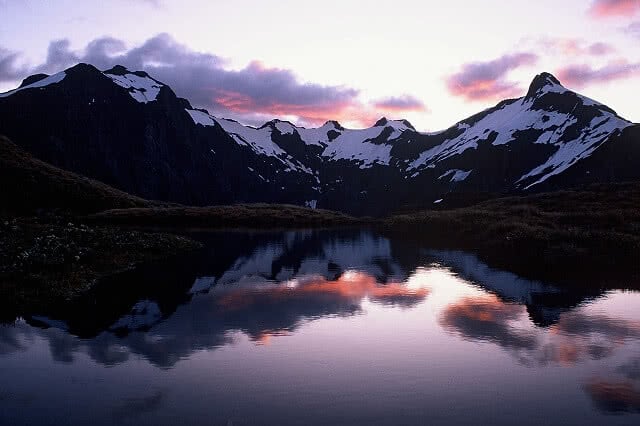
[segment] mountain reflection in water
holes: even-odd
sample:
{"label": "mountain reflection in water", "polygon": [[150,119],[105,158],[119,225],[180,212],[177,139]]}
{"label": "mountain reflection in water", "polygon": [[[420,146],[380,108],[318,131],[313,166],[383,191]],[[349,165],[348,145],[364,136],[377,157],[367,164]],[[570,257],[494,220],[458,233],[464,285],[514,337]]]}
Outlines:
{"label": "mountain reflection in water", "polygon": [[[254,233],[224,232],[194,235],[206,243],[207,251],[172,264],[151,265],[104,283],[93,292],[64,309],[17,319],[14,324],[0,326],[0,424],[46,424],[56,418],[63,397],[87,403],[67,412],[66,423],[165,423],[177,409],[186,423],[232,424],[443,424],[475,421],[499,424],[561,423],[553,415],[562,409],[564,423],[636,424],[640,410],[640,294],[624,290],[606,291],[586,285],[568,290],[492,269],[468,253],[432,250],[404,240],[389,239],[367,230]],[[216,401],[216,412],[211,414],[211,398]],[[50,371],[45,379],[37,371]],[[26,405],[39,409],[24,412]]]}

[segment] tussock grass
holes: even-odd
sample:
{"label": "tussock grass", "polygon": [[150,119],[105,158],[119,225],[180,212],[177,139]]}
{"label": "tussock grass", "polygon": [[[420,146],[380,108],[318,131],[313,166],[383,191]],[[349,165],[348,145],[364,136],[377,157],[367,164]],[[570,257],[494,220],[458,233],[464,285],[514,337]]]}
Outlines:
{"label": "tussock grass", "polygon": [[631,271],[636,278],[640,271],[640,182],[619,184],[600,184],[574,190],[489,200],[469,207],[447,210],[422,211],[393,216],[386,219],[383,223],[388,230],[409,228],[426,241],[437,246],[475,251],[488,261],[528,275],[538,277],[549,276],[559,280],[567,270],[600,275],[604,279],[618,275],[628,277]]}
{"label": "tussock grass", "polygon": [[152,226],[195,226],[215,228],[220,227],[248,227],[253,228],[307,226],[323,226],[346,225],[364,223],[365,219],[357,219],[339,212],[317,209],[312,209],[291,205],[267,204],[240,204],[227,206],[195,207],[145,208],[113,209],[90,215],[88,220],[103,223]]}

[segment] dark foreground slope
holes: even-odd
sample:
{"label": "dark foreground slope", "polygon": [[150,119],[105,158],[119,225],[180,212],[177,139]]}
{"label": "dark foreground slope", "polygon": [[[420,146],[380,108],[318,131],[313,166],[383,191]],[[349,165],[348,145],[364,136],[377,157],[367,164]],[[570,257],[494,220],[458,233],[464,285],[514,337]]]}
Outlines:
{"label": "dark foreground slope", "polygon": [[564,281],[570,271],[572,279],[581,274],[601,280],[603,285],[622,278],[634,280],[637,287],[640,274],[640,182],[619,184],[597,184],[569,191],[562,191],[518,197],[499,198],[483,202],[473,206],[458,209],[423,211],[393,216],[383,221],[390,232],[404,231],[411,228],[411,237],[424,239],[425,243],[437,246],[474,251],[490,263],[528,276]]}
{"label": "dark foreground slope", "polygon": [[184,206],[171,203],[147,200],[116,189],[99,181],[55,167],[34,157],[0,134],[0,217],[29,216],[38,215],[43,216],[80,218],[84,221],[104,224],[150,226],[160,225],[217,227],[224,226],[242,226],[246,227],[339,225],[358,222],[353,217],[334,211],[308,208],[292,205],[270,204],[239,204],[231,206],[200,207]]}
{"label": "dark foreground slope", "polygon": [[94,226],[78,225],[77,219],[87,213],[116,208],[162,206],[168,204],[149,201],[122,192],[102,183],[52,166],[33,157],[0,135],[0,312],[9,318],[26,307],[34,308],[69,299],[89,289],[98,279],[141,263],[168,257],[197,248],[199,244],[185,238],[163,233],[147,233],[125,230],[111,226]]}
{"label": "dark foreground slope", "polygon": [[68,214],[78,214],[95,212],[115,208],[146,207],[164,205],[168,204],[151,202],[115,189],[98,181],[60,169],[35,158],[5,137],[0,135],[0,213],[11,214],[30,214],[45,210]]}
{"label": "dark foreground slope", "polygon": [[199,248],[200,244],[189,239],[165,233],[143,232],[119,226],[123,224],[151,226],[160,225],[176,227],[193,226],[213,227],[230,226],[259,227],[322,226],[354,223],[354,219],[341,213],[280,205],[246,205],[198,208],[145,200],[113,188],[103,183],[53,166],[33,157],[4,137],[0,136],[0,316],[11,319],[26,312],[45,308],[79,296],[93,287],[101,279],[140,264],[179,255]]}

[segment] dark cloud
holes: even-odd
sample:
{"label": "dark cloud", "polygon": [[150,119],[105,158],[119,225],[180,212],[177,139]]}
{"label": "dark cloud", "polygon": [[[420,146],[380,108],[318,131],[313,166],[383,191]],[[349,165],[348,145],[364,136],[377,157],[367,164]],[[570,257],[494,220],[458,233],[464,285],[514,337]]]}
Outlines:
{"label": "dark cloud", "polygon": [[8,50],[0,47],[0,82],[10,82],[18,80],[21,78],[25,77],[29,70],[26,66],[21,66],[18,62],[20,56],[19,53]]}
{"label": "dark cloud", "polygon": [[586,64],[569,65],[556,71],[556,74],[559,79],[570,86],[577,87],[582,87],[593,84],[610,82],[640,76],[640,63],[629,63],[623,60],[622,61],[614,62],[599,68],[594,68],[590,65]]}
{"label": "dark cloud", "polygon": [[492,100],[516,96],[522,91],[518,84],[504,79],[511,70],[536,63],[538,59],[536,54],[524,52],[520,53],[508,54],[489,62],[476,62],[463,65],[461,71],[450,76],[446,81],[449,92],[456,96],[460,96],[471,101],[479,101]]}
{"label": "dark cloud", "polygon": [[70,41],[66,39],[62,39],[50,42],[47,52],[46,62],[35,68],[34,72],[40,72],[53,73],[72,65],[81,61],[80,57],[70,51]]}
{"label": "dark cloud", "polygon": [[640,0],[594,0],[591,5],[588,11],[589,15],[595,18],[617,17],[627,17],[632,15],[639,11],[640,11]]}
{"label": "dark cloud", "polygon": [[54,73],[80,62],[90,63],[101,69],[107,69],[119,63],[132,70],[145,70],[155,78],[170,85],[178,95],[189,99],[195,106],[207,108],[213,113],[234,117],[295,116],[307,123],[317,123],[336,118],[344,118],[346,112],[359,107],[358,97],[359,91],[352,88],[299,82],[293,72],[285,69],[269,68],[256,61],[239,70],[226,69],[224,60],[215,55],[193,51],[186,46],[177,42],[167,34],[160,34],[135,47],[129,49],[122,40],[110,37],[99,38],[91,41],[82,52],[72,51],[68,40],[51,41],[45,62],[30,69],[17,66],[18,57],[15,53],[0,51],[0,81],[11,81],[35,72]]}
{"label": "dark cloud", "polygon": [[374,101],[374,107],[378,109],[393,112],[420,111],[426,111],[427,109],[424,103],[420,100],[410,95],[403,95],[401,96],[384,98]]}

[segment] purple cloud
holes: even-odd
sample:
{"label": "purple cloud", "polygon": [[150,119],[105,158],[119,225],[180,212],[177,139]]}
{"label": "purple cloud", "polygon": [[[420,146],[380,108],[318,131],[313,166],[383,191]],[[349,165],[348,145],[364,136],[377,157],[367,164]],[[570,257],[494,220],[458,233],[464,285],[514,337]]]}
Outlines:
{"label": "purple cloud", "polygon": [[582,87],[593,84],[600,83],[607,83],[612,81],[630,78],[640,76],[640,63],[629,63],[625,61],[618,61],[599,68],[594,68],[588,64],[569,65],[557,70],[556,74],[561,81],[575,87]]}
{"label": "purple cloud", "polygon": [[402,95],[402,96],[383,98],[373,102],[374,108],[391,112],[420,111],[427,111],[428,109],[422,101],[410,95]]}
{"label": "purple cloud", "polygon": [[616,52],[616,50],[613,46],[603,42],[597,42],[590,45],[587,49],[588,53],[594,56],[602,56]]}
{"label": "purple cloud", "polygon": [[511,82],[505,79],[506,75],[511,71],[520,67],[536,63],[538,59],[536,54],[525,52],[520,53],[508,54],[494,60],[486,62],[476,62],[463,65],[461,71],[450,76],[446,80],[447,88],[451,94],[462,97],[470,101],[483,101],[515,96],[522,91],[517,83]]}
{"label": "purple cloud", "polygon": [[551,53],[566,56],[602,56],[614,53],[616,52],[616,48],[608,43],[602,42],[589,43],[584,40],[573,38],[548,37],[539,40],[537,47]]}
{"label": "purple cloud", "polygon": [[0,82],[11,82],[19,79],[29,72],[28,68],[17,64],[20,54],[0,47]]}
{"label": "purple cloud", "polygon": [[82,52],[72,51],[68,39],[50,42],[46,62],[28,70],[17,65],[18,54],[0,50],[0,81],[12,81],[31,73],[39,72],[52,73],[81,62],[90,63],[100,69],[107,69],[119,63],[132,70],[145,70],[155,78],[170,85],[178,95],[188,98],[195,106],[207,108],[213,113],[252,122],[268,116],[297,116],[304,124],[316,124],[331,119],[343,119],[348,113],[359,108],[358,90],[341,86],[328,86],[310,83],[300,83],[292,71],[284,69],[270,68],[258,62],[253,62],[241,70],[227,70],[223,59],[215,55],[197,52],[177,42],[167,34],[160,34],[133,48],[128,48],[122,40],[110,37],[99,38],[91,41]]}

